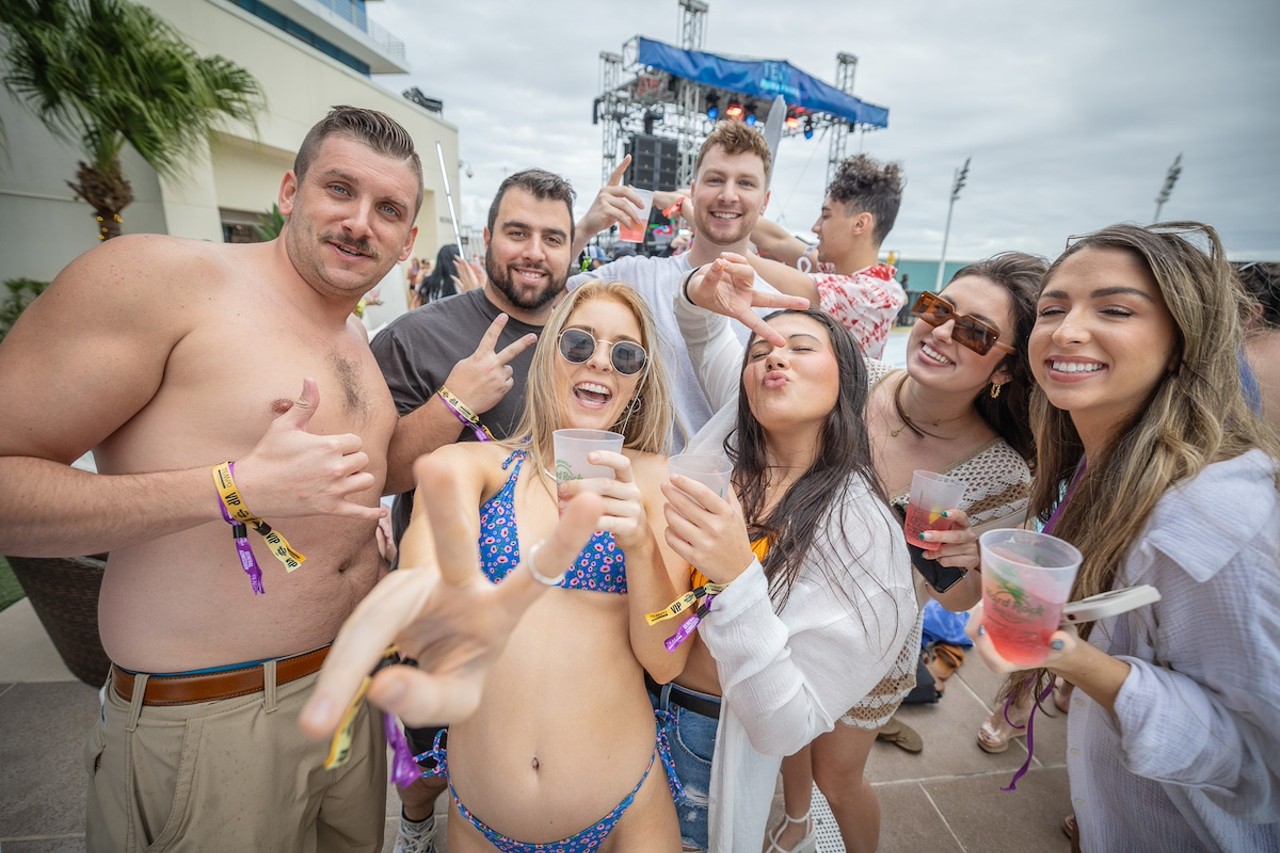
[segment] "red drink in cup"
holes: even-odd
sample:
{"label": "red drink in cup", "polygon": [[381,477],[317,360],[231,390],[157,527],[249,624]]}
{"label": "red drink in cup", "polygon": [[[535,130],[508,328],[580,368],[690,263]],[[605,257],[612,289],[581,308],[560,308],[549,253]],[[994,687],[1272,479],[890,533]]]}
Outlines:
{"label": "red drink in cup", "polygon": [[941,547],[943,543],[926,541],[920,538],[920,533],[931,530],[949,530],[954,528],[954,522],[941,516],[940,512],[936,512],[913,504],[908,504],[904,529],[908,542],[924,550],[933,550]]}
{"label": "red drink in cup", "polygon": [[1078,550],[1064,541],[1045,534],[1014,528],[987,531],[980,538],[983,590],[983,624],[999,654],[1013,664],[1029,667],[1040,666],[1048,656],[1050,639],[1061,623],[1063,607],[1068,597],[1082,557]]}
{"label": "red drink in cup", "polygon": [[648,222],[654,194],[653,190],[631,187],[632,191],[641,197],[643,207],[638,209],[636,216],[637,225],[633,226],[627,223],[619,223],[618,240],[628,242],[643,243],[646,237]]}
{"label": "red drink in cup", "polygon": [[941,547],[943,543],[926,541],[919,537],[922,532],[932,530],[953,530],[954,522],[944,517],[941,513],[957,508],[968,485],[963,480],[923,470],[913,471],[912,482],[906,514],[904,532],[908,543],[925,550],[934,550]]}

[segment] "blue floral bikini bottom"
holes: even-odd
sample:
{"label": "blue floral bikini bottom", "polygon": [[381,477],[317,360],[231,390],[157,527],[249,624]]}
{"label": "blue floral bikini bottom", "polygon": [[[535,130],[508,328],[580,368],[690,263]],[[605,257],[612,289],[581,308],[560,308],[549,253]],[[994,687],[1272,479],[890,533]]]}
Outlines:
{"label": "blue floral bikini bottom", "polygon": [[[631,804],[657,761],[661,761],[666,771],[669,787],[676,778],[663,727],[666,715],[658,714],[657,744],[653,756],[643,775],[630,793],[606,815],[588,827],[569,837],[556,841],[539,843],[523,842],[498,832],[475,816],[460,799],[451,781],[448,784],[449,792],[460,814],[478,830],[496,848],[504,853],[593,853],[598,850]],[[414,757],[419,764],[429,758],[437,762],[434,770],[424,771],[423,776],[440,776],[448,780],[447,748],[441,743],[443,729],[436,737],[431,749]]]}

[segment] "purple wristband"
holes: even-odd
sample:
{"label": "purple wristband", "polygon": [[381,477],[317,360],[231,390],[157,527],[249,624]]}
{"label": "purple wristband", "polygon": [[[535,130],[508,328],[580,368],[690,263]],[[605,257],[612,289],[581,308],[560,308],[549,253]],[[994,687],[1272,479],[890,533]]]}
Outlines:
{"label": "purple wristband", "polygon": [[[253,592],[257,595],[265,594],[262,572],[249,543],[246,526],[232,518],[220,497],[218,503],[225,521],[232,526],[233,537],[238,556],[243,569],[249,577]],[[234,476],[234,461],[228,465]]]}

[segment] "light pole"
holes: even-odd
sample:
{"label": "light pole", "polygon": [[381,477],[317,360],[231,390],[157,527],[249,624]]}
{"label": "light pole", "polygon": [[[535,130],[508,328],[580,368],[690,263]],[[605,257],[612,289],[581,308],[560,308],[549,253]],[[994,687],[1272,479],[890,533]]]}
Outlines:
{"label": "light pole", "polygon": [[1181,153],[1179,153],[1168,170],[1165,181],[1156,199],[1156,208],[1153,223],[1159,223],[1163,206],[1168,200],[1181,172]]}
{"label": "light pole", "polygon": [[942,288],[950,226],[955,202],[959,199],[961,190],[965,185],[971,159],[969,156],[961,168],[956,172],[951,192],[941,253],[934,292],[939,292]]}

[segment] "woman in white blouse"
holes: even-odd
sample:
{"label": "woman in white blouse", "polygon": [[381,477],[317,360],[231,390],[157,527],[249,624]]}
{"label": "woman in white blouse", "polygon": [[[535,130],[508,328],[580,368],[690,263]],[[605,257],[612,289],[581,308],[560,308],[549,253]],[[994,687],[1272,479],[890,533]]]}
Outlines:
{"label": "woman in white blouse", "polygon": [[825,313],[787,310],[767,317],[768,332],[760,325],[750,341],[734,388],[739,398],[732,454],[734,488],[723,498],[696,481],[678,476],[662,488],[668,499],[666,539],[673,550],[714,584],[724,584],[691,640],[686,667],[673,685],[650,684],[656,706],[668,712],[667,732],[682,793],[676,799],[686,848],[742,852],[760,848],[780,761],[826,731],[889,671],[915,622],[917,609],[906,545],[874,470],[863,415],[867,391],[866,367],[850,333]]}
{"label": "woman in white blouse", "polygon": [[[1248,409],[1238,375],[1243,293],[1232,277],[1215,230],[1193,222],[1159,226],[1114,226],[1074,241],[1047,272],[1028,349],[1040,392],[1033,400],[1039,471],[1031,502],[1051,533],[1075,544],[1085,554],[1071,599],[1138,584],[1153,584],[1163,596],[1158,603],[1051,636],[1045,669],[1010,675],[1012,694],[1040,693],[1053,675],[1075,684],[1068,724],[1068,770],[1082,850],[1280,850],[1280,584],[1280,482],[1277,437]],[[978,619],[970,625],[983,659],[1003,672],[1014,670],[994,649]]]}

